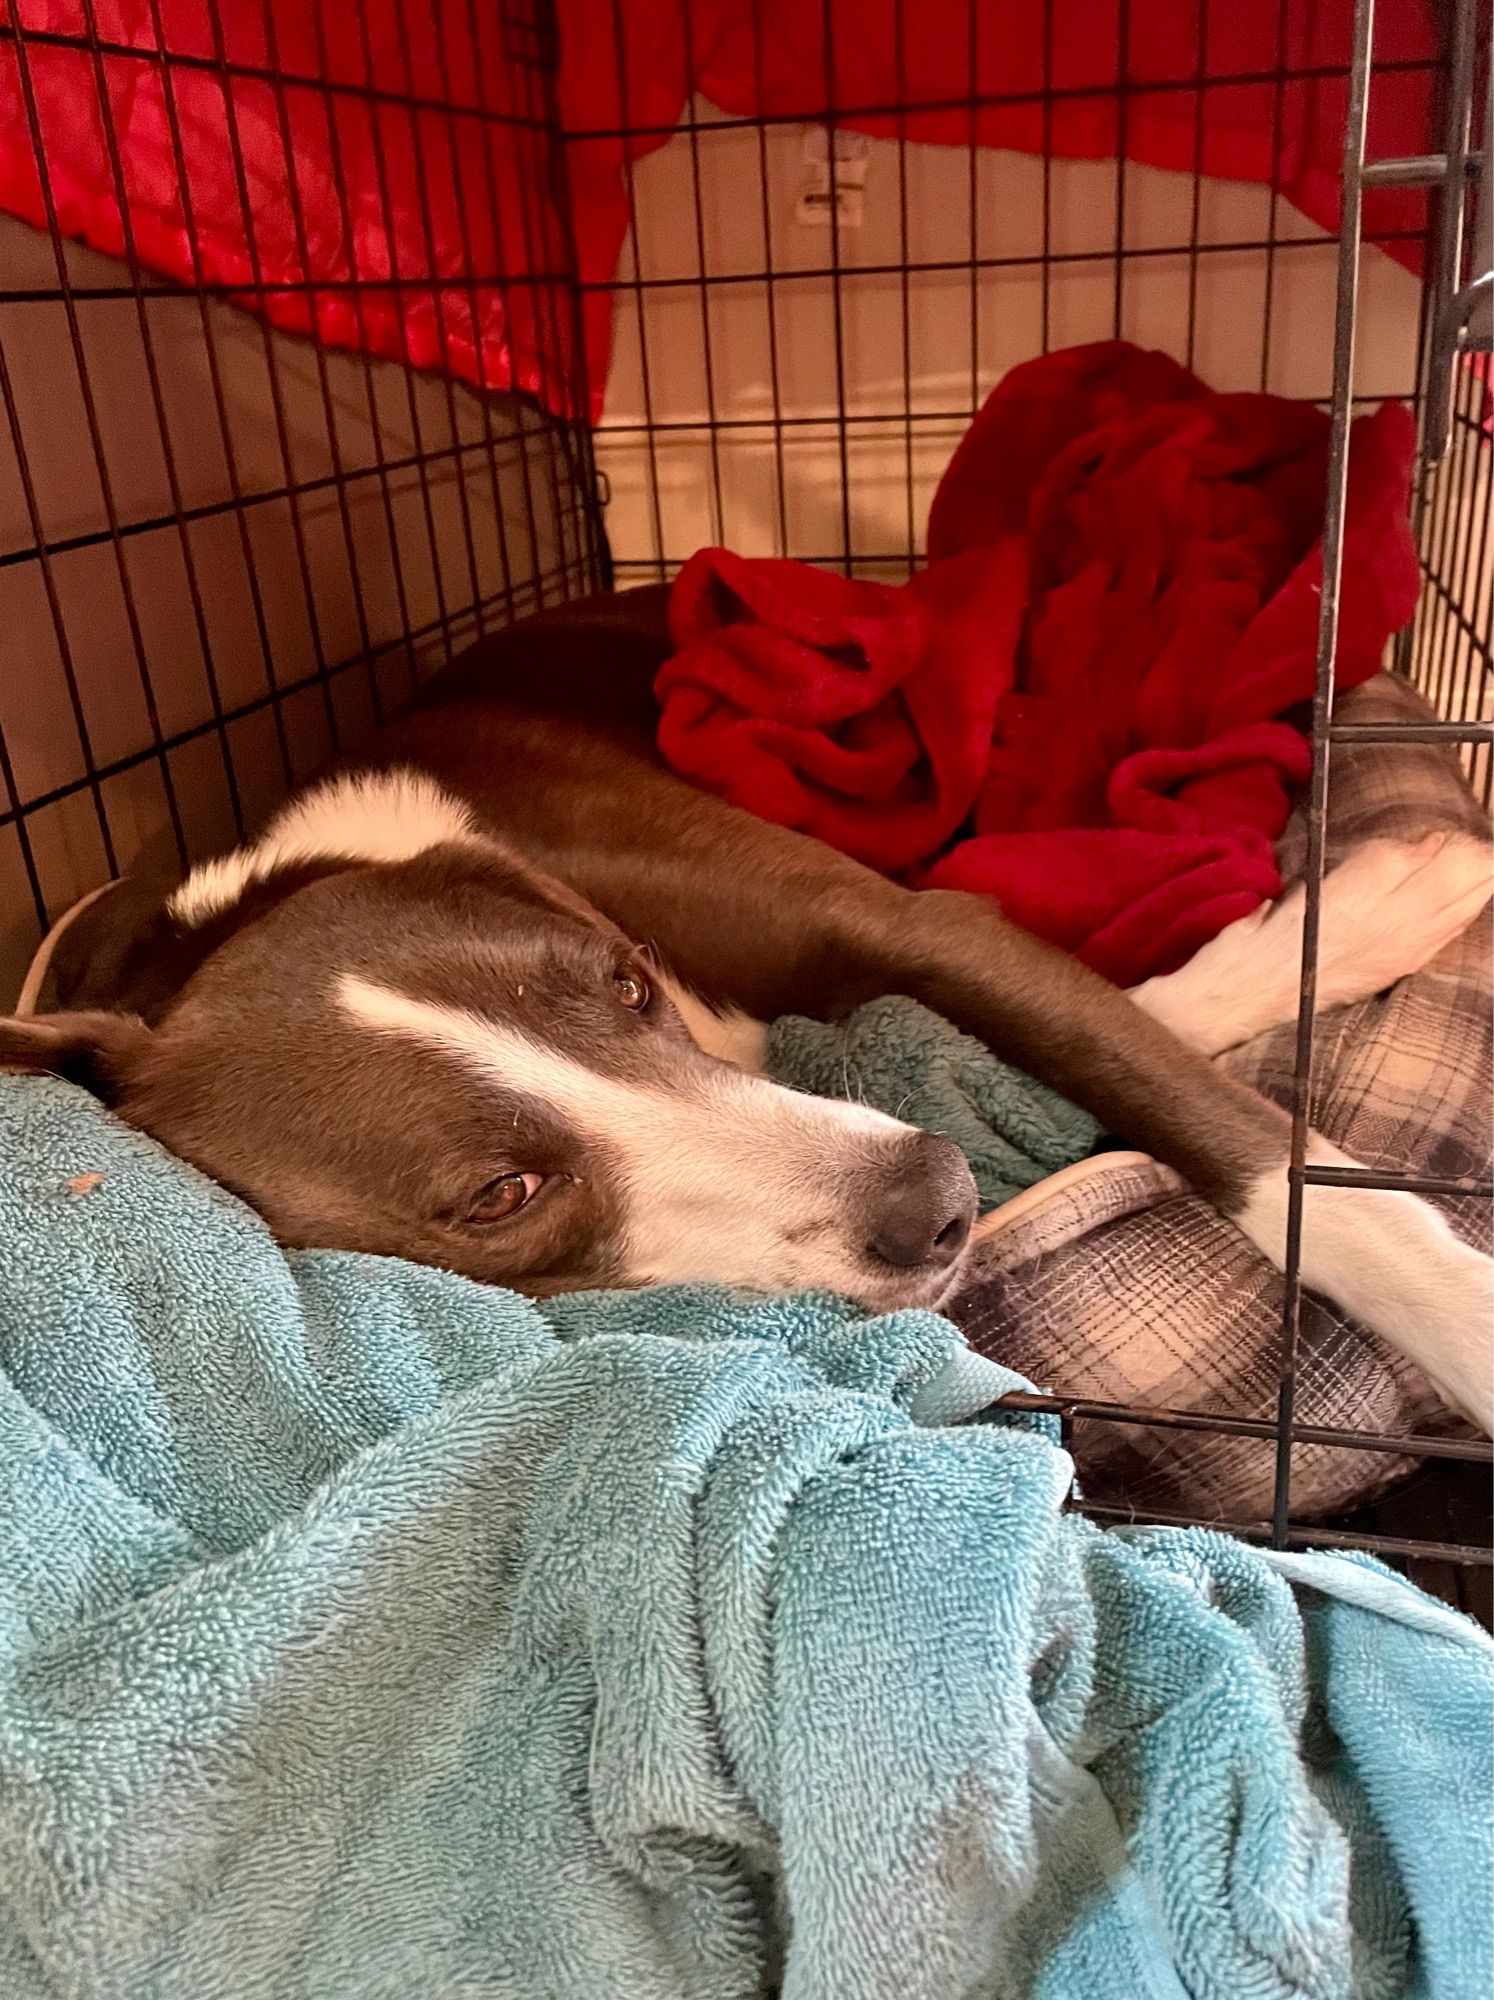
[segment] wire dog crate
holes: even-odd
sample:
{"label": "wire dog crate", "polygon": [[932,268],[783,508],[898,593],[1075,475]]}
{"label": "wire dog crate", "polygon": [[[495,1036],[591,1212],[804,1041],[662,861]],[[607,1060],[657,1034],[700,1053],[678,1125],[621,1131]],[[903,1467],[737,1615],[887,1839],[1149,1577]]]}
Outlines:
{"label": "wire dog crate", "polygon": [[[1415,514],[1425,591],[1395,663],[1431,697],[1440,721],[1398,733],[1456,743],[1486,800],[1491,780],[1488,74],[1475,0],[1397,10],[1376,29],[1373,0],[1344,0],[1342,46],[1305,38],[1292,0],[1264,10],[1248,60],[1220,56],[1208,0],[1178,22],[1162,65],[1126,0],[1083,76],[1060,73],[1060,0],[1045,0],[1019,88],[992,61],[997,11],[969,5],[964,91],[918,89],[922,13],[894,0],[882,89],[836,67],[855,22],[838,0],[793,16],[811,54],[787,98],[764,88],[766,59],[787,15],[758,0],[731,13],[740,69],[758,85],[747,114],[708,101],[694,6],[678,0],[686,112],[661,102],[626,0],[584,9],[584,29],[610,55],[605,89],[570,90],[561,53],[567,13],[544,0],[367,0],[330,36],[330,14],[259,0],[13,3],[0,41],[0,384],[10,448],[0,456],[0,982],[14,986],[42,930],[79,895],[146,858],[197,859],[236,838],[332,751],[356,745],[432,669],[482,631],[606,584],[664,580],[707,541],[897,580],[921,561],[920,527],[941,468],[991,386],[1017,360],[1111,334],[1169,350],[1218,388],[1258,388],[1321,402],[1332,416],[1287,1295],[1277,1421],[1252,1428],[1276,1445],[1275,1537],[1377,1546],[1487,1612],[1487,1447],[1461,1440],[1417,1441],[1465,1477],[1432,1483],[1446,1511],[1298,1530],[1290,1484],[1302,1188],[1334,1176],[1303,1161],[1312,1079],[1316,931],[1333,745],[1365,731],[1333,721],[1332,670],[1348,424],[1355,406],[1395,396],[1414,405],[1422,427]],[[1306,140],[1328,122],[1342,137],[1338,234],[1288,200]],[[612,174],[625,228],[616,260],[580,245],[569,189],[585,164]],[[1227,178],[1213,150],[1216,107],[1249,104],[1266,164],[1253,183]],[[1411,157],[1375,143],[1387,99],[1422,110],[1441,143]],[[82,104],[103,190],[85,215],[61,130]],[[145,203],[133,140],[144,103],[166,150],[167,193]],[[205,139],[229,190],[233,242],[209,231],[197,204]],[[1133,136],[1153,116],[1181,135],[1182,163],[1139,158]],[[1167,1424],[1171,1414],[1067,1403],[1067,1421]],[[1347,1451],[1389,1449],[1392,1440],[1347,1431],[1317,1438]],[[158,249],[159,214],[175,216],[185,269]],[[480,335],[503,325],[507,364],[493,368]],[[1429,1190],[1487,1202],[1487,1186],[1459,1180]],[[340,222],[329,247],[315,221],[329,201]]]}

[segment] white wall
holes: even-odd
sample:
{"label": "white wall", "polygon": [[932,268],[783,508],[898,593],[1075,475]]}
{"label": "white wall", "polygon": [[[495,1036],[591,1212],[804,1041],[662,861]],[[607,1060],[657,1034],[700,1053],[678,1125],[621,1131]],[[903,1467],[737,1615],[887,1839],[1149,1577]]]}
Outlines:
{"label": "white wall", "polygon": [[[1269,232],[1272,195],[1260,186],[1204,181],[1196,192],[1190,175],[1126,166],[1120,240],[1124,248],[1119,327],[1115,317],[1118,170],[1113,162],[1050,162],[999,151],[967,152],[909,143],[902,177],[895,142],[871,141],[862,227],[839,232],[841,342],[851,549],[862,572],[900,573],[909,547],[919,548],[931,492],[974,407],[1010,366],[1043,350],[1120,334],[1188,360],[1212,386],[1325,399],[1330,388],[1336,245],[1279,200],[1268,328],[1265,252],[1216,246],[1257,242]],[[795,277],[831,263],[830,229],[794,220],[805,172],[803,127],[722,130],[678,137],[635,167],[636,228],[619,276],[679,282],[657,290],[617,292],[616,334],[599,455],[613,488],[607,530],[622,564],[674,567],[698,545],[720,540],[741,551],[837,560],[844,550],[834,282],[826,276]],[[1381,252],[1365,256],[1358,387],[1365,396],[1408,395],[1414,385],[1418,282]],[[979,272],[974,298],[968,270],[915,269],[907,280],[868,267],[967,263],[977,258],[1013,260]],[[1041,265],[1045,182],[1053,259]],[[648,439],[640,428],[651,419],[687,428]],[[1195,291],[1194,351],[1187,351],[1190,285]],[[710,418],[749,427],[709,434]]]}

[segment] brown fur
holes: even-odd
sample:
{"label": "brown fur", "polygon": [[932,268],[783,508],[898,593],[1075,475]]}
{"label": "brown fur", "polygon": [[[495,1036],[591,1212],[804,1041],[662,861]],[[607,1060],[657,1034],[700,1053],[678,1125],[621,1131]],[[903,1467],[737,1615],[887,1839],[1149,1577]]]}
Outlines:
{"label": "brown fur", "polygon": [[1109,1131],[1171,1164],[1228,1212],[1265,1161],[1286,1148],[1286,1121],[1278,1109],[1228,1079],[1072,958],[1007,921],[988,899],[957,892],[908,891],[815,841],[767,823],[694,789],[659,764],[650,747],[651,677],[668,652],[661,591],[625,598],[633,618],[620,640],[617,604],[605,599],[594,624],[586,605],[526,623],[475,650],[384,738],[380,757],[428,769],[528,856],[576,888],[631,936],[649,941],[680,976],[707,997],[767,1020],[788,1011],[831,1019],[882,993],[908,993],[1094,1113]]}
{"label": "brown fur", "polygon": [[[1075,960],[1004,919],[990,900],[960,892],[907,890],[814,840],[769,824],[693,788],[664,768],[651,749],[652,677],[669,651],[665,591],[650,589],[558,608],[484,641],[437,677],[360,763],[420,767],[469,804],[506,844],[660,957],[707,999],[767,1020],[787,1011],[832,1019],[883,993],[909,993],[1095,1114],[1106,1130],[1174,1166],[1200,1191],[1231,1213],[1262,1166],[1285,1152],[1287,1124],[1280,1110],[1227,1078]],[[69,1006],[121,1006],[154,1019],[240,916],[183,941],[162,915],[163,892],[130,893],[127,908],[106,897],[64,942],[57,969],[60,1000]],[[251,916],[278,898],[280,888],[264,884],[245,901]]]}

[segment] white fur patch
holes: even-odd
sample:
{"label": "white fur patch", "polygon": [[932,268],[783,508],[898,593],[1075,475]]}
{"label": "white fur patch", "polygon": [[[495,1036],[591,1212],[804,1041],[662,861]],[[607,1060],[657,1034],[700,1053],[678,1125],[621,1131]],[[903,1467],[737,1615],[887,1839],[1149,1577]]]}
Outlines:
{"label": "white fur patch", "polygon": [[887,1141],[911,1130],[877,1111],[800,1094],[721,1064],[692,1070],[669,1088],[608,1077],[519,1031],[461,1009],[432,1004],[347,974],[337,992],[345,1013],[371,1029],[416,1040],[463,1063],[474,1076],[542,1101],[620,1161],[626,1204],[625,1279],[634,1284],[704,1280],[765,1290],[823,1286],[865,1298],[868,1280],[860,1231],[865,1222],[848,1175],[888,1162]]}
{"label": "white fur patch", "polygon": [[[1446,1401],[1489,1433],[1494,1426],[1494,1263],[1459,1239],[1441,1214],[1410,1193],[1385,1190],[1310,1186],[1305,1190],[1301,1266],[1303,1283],[1330,1296],[1342,1309],[1409,1357],[1422,1369]],[[1235,1220],[1243,1232],[1281,1269],[1286,1241],[1288,1186],[1284,1162],[1262,1174]],[[1307,1153],[1310,1163],[1353,1167],[1356,1163],[1328,1141],[1314,1136]]]}
{"label": "white fur patch", "polygon": [[760,1074],[766,1069],[768,1034],[766,1025],[732,1008],[720,1012],[660,968],[653,968],[652,977],[675,1006],[692,1038],[703,1051],[746,1072]]}
{"label": "white fur patch", "polygon": [[[1469,836],[1434,834],[1416,844],[1372,839],[1355,848],[1324,880],[1319,921],[1317,1006],[1321,1009],[1360,1002],[1420,969],[1465,930],[1490,900],[1491,858],[1488,845]],[[1282,898],[1227,927],[1177,972],[1149,980],[1131,991],[1131,999],[1179,1037],[1213,1056],[1297,1016],[1306,890],[1299,883]]]}
{"label": "white fur patch", "polygon": [[200,926],[233,906],[251,885],[283,867],[325,860],[388,862],[405,861],[439,844],[477,844],[483,836],[470,811],[427,776],[409,768],[341,775],[291,800],[272,820],[257,842],[195,869],[168,901],[169,915],[188,928]]}

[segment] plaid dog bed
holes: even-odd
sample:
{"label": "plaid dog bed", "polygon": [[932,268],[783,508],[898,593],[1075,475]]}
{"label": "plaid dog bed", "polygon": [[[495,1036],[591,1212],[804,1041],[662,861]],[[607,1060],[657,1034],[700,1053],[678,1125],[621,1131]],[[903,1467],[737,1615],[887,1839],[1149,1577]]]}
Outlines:
{"label": "plaid dog bed", "polygon": [[[1237,1417],[1275,1417],[1283,1282],[1239,1232],[1157,1163],[1138,1155],[1099,1155],[1037,1186],[1010,1206],[980,1251],[979,1278],[953,1311],[974,1346],[1058,1393],[1089,1400]],[[1487,1176],[1491,1157],[1491,993],[1489,913],[1427,968],[1374,999],[1317,1018],[1314,1125],[1358,1160],[1394,1173]],[[1072,1446],[1088,1500],[1237,1523],[1269,1516],[1276,1454],[1271,1441],[1087,1420],[1076,1425]],[[1303,1301],[1296,1410],[1299,1423],[1384,1433],[1460,1434],[1467,1428],[1444,1409],[1418,1369],[1312,1297]],[[1329,866],[1364,838],[1414,839],[1441,828],[1488,832],[1488,820],[1464,782],[1454,753],[1440,746],[1364,744],[1335,748],[1330,795]],[[1299,1517],[1336,1513],[1371,1502],[1418,1462],[1404,1455],[1304,1444],[1292,1452],[1292,1512]],[[1220,1059],[1235,1074],[1281,1104],[1290,1104],[1296,1024],[1279,1027]],[[1408,683],[1384,674],[1339,702],[1344,721],[1424,720],[1431,712]],[[1461,1233],[1488,1249],[1491,1222],[1485,1201],[1455,1197],[1438,1202]],[[1306,825],[1298,815],[1285,837],[1282,869],[1289,882],[1303,871]]]}

